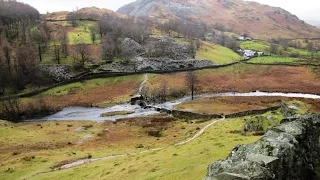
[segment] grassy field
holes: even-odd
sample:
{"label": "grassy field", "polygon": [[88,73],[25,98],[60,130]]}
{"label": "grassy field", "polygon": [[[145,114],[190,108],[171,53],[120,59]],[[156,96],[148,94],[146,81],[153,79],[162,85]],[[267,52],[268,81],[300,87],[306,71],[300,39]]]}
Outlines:
{"label": "grassy field", "polygon": [[[210,60],[215,63],[218,64],[226,64],[238,61],[242,58],[241,56],[230,49],[217,44],[202,41],[202,47],[198,50],[196,55],[196,59],[201,60]],[[161,36],[163,35],[168,36],[168,34],[164,34],[160,31],[156,29],[153,29],[152,33],[157,36]],[[177,41],[185,44],[189,44],[188,40],[184,38],[173,38]],[[178,34],[176,32],[172,32],[173,36]]]}
{"label": "grassy field", "polygon": [[55,107],[59,108],[67,106],[89,106],[92,104],[95,106],[103,107],[115,104],[124,103],[128,101],[132,95],[134,95],[137,91],[141,82],[143,81],[143,75],[133,75],[131,76],[127,76],[108,78],[102,78],[89,80],[82,82],[78,82],[65,85],[54,88],[44,92],[39,96],[43,96],[46,102],[51,105]]}
{"label": "grassy field", "polygon": [[[320,94],[320,89],[319,76],[313,72],[311,68],[305,67],[274,66],[265,65],[241,64],[241,63],[232,66],[216,69],[209,69],[196,71],[197,76],[196,91],[198,93],[227,92],[249,92],[258,90],[263,91],[286,92],[290,92],[311,93]],[[185,73],[173,73],[169,74],[153,75],[148,81],[147,85],[149,89],[159,88],[162,82],[166,81],[168,89],[186,89],[185,80]]]}
{"label": "grassy field", "polygon": [[254,63],[264,63],[268,64],[277,63],[294,63],[300,60],[299,58],[282,57],[278,56],[264,56],[262,57],[257,57],[250,60],[249,62]]}
{"label": "grassy field", "polygon": [[[0,148],[1,154],[0,179],[24,179],[38,172],[47,171],[52,167],[66,160],[70,161],[83,158],[107,156],[116,154],[129,153],[143,151],[149,148],[153,148],[164,147],[175,142],[183,140],[195,133],[197,128],[205,125],[208,123],[194,124],[179,121],[167,122],[161,125],[163,129],[161,137],[156,137],[150,136],[146,133],[148,128],[145,123],[135,123],[123,121],[114,125],[112,122],[98,123],[87,121],[64,121],[54,122],[56,121],[13,124],[5,121],[0,121]],[[136,147],[140,144],[144,146],[141,149]],[[151,116],[149,119],[152,120]]]}
{"label": "grassy field", "polygon": [[101,41],[100,36],[97,32],[96,35],[96,39],[95,43],[92,42],[90,32],[90,27],[94,27],[96,24],[96,22],[88,21],[80,21],[79,24],[79,26],[75,28],[71,28],[68,33],[69,39],[69,44],[72,45],[81,43],[88,44],[99,44]]}
{"label": "grassy field", "polygon": [[[254,40],[250,41],[244,41],[240,42],[240,48],[243,49],[248,49],[270,53],[270,43],[266,41],[257,40]],[[311,54],[308,50],[304,49],[300,49],[291,47],[289,47],[285,49],[283,46],[279,45],[278,51],[280,52],[281,51],[282,56],[288,56],[293,53],[298,53],[299,55],[306,56],[310,56]]]}
{"label": "grassy field", "polygon": [[281,101],[285,101],[290,98],[268,97],[211,97],[213,98],[208,98],[190,101],[177,105],[174,109],[185,111],[198,113],[205,114],[231,114],[244,111],[252,110],[263,109],[274,106],[277,106],[281,104]]}
{"label": "grassy field", "polygon": [[[311,102],[307,100],[297,98],[275,97],[211,97],[213,98],[198,99],[192,101],[188,101],[180,104],[174,107],[174,109],[178,110],[191,112],[203,114],[225,114],[225,115],[252,110],[266,109],[267,108],[281,105],[281,102],[285,102],[289,106],[294,106],[298,107],[297,113],[302,114],[309,112],[318,112],[320,109],[317,108],[317,105],[318,101]],[[319,109],[317,110],[314,111],[314,109]],[[282,118],[282,116],[279,117]]]}
{"label": "grassy field", "polygon": [[241,41],[240,44],[240,48],[243,49],[249,49],[259,51],[265,52],[269,52],[270,44],[268,42],[257,40],[254,40],[250,41]]}
{"label": "grassy field", "polygon": [[[227,156],[234,146],[240,143],[250,143],[259,139],[261,137],[253,136],[242,136],[238,134],[232,134],[230,131],[241,129],[245,120],[241,119],[233,119],[219,122],[219,123],[211,127],[202,135],[198,138],[185,145],[169,147],[163,150],[136,155],[132,155],[125,157],[100,161],[71,169],[42,174],[32,177],[32,179],[116,179],[129,179],[133,180],[137,179],[169,179],[202,179],[205,175],[208,164],[215,160],[224,158]],[[31,166],[23,173],[30,172],[23,175],[17,168],[13,173],[6,174],[2,179],[12,179],[12,177],[21,177],[26,178],[33,173],[46,169],[45,166],[38,170],[33,169],[36,164],[42,164],[38,162],[29,162]],[[202,124],[189,125],[189,126],[193,126],[193,128],[202,126]],[[172,137],[172,134],[167,135]]]}
{"label": "grassy field", "polygon": [[203,42],[203,45],[197,53],[196,58],[196,59],[203,60],[210,60],[218,64],[224,64],[231,63],[237,61],[239,61],[242,57],[230,49],[219,45],[206,42]]}

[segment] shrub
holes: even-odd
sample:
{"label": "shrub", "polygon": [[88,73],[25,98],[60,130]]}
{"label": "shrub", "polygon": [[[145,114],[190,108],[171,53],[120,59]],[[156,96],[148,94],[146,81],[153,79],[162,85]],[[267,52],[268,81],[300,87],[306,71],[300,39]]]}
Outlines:
{"label": "shrub", "polygon": [[141,144],[138,144],[134,147],[139,148],[143,148],[145,147]]}

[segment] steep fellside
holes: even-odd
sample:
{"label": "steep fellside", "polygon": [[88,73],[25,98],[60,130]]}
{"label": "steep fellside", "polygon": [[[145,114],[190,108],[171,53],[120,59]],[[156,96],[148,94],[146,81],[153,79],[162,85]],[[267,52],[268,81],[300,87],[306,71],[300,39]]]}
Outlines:
{"label": "steep fellside", "polygon": [[182,19],[197,22],[203,22],[211,26],[218,25],[222,25],[227,29],[231,30],[237,33],[248,33],[255,38],[261,38],[266,39],[282,37],[283,38],[311,38],[320,36],[320,30],[300,20],[294,15],[283,9],[260,4],[255,2],[251,2],[239,0],[137,0],[137,1],[121,7],[117,12],[133,16],[147,16],[156,18],[161,20],[174,19]]}
{"label": "steep fellside", "polygon": [[[102,8],[92,7],[86,7],[88,8],[84,8],[80,9],[77,11],[79,20],[80,19],[93,20],[99,20],[99,18],[106,15],[111,15],[109,14],[115,15],[119,17],[126,17],[126,15],[113,12],[112,10]],[[55,12],[47,14],[42,15],[43,19],[55,21],[56,20],[65,20],[67,19],[67,15],[72,12],[64,11],[60,11],[62,12]]]}

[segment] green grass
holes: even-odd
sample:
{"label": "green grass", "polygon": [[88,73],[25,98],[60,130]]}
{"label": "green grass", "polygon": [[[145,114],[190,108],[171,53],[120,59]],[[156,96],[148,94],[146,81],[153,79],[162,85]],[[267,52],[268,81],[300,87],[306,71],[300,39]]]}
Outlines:
{"label": "green grass", "polygon": [[228,155],[235,145],[244,143],[244,144],[254,142],[260,138],[255,136],[242,136],[238,134],[233,134],[229,131],[240,129],[243,125],[244,121],[243,119],[233,119],[231,120],[224,120],[215,125],[211,126],[205,133],[198,138],[185,145],[170,147],[163,150],[125,157],[100,161],[75,168],[43,174],[34,177],[31,179],[115,179],[128,179],[132,180],[151,179],[171,180],[180,179],[200,179],[206,176],[207,166],[212,162],[219,159],[224,159]]}
{"label": "green grass", "polygon": [[241,58],[241,56],[234,52],[230,49],[222,46],[206,42],[204,42],[203,45],[197,53],[196,58],[196,59],[203,60],[210,60],[218,64],[225,64],[230,63],[235,61],[239,61]]}
{"label": "green grass", "polygon": [[99,78],[85,81],[84,83],[78,82],[73,83],[57,87],[51,89],[42,93],[42,95],[65,95],[71,92],[78,91],[76,92],[81,91],[92,88],[105,86],[108,82],[109,85],[115,85],[119,82],[120,82],[132,79],[142,79],[142,76],[140,75],[132,75],[128,76],[124,76],[108,78]]}
{"label": "green grass", "polygon": [[267,52],[269,51],[270,46],[268,42],[256,40],[251,40],[253,41],[241,41],[240,44],[240,48],[243,49],[249,49],[258,51]]}
{"label": "green grass", "polygon": [[79,26],[75,28],[71,31],[68,33],[69,39],[69,44],[72,45],[81,43],[90,44],[99,44],[101,41],[100,36],[97,32],[96,35],[96,39],[95,43],[92,42],[90,32],[90,27],[92,27],[96,25],[96,22],[88,21],[80,21],[79,24]]}
{"label": "green grass", "polygon": [[299,60],[299,58],[282,57],[278,56],[264,56],[262,57],[257,57],[250,60],[249,62],[254,63],[264,63],[268,64],[277,63],[293,63]]}
{"label": "green grass", "polygon": [[[244,41],[240,42],[240,48],[243,49],[249,49],[269,53],[270,45],[270,43],[266,41],[257,40],[253,40],[251,41]],[[306,56],[310,56],[311,54],[308,50],[304,49],[292,48],[294,47],[289,47],[286,49],[279,45],[279,49],[278,50],[279,52],[282,51],[282,53],[284,56],[288,56],[292,53],[298,53],[299,55]]]}

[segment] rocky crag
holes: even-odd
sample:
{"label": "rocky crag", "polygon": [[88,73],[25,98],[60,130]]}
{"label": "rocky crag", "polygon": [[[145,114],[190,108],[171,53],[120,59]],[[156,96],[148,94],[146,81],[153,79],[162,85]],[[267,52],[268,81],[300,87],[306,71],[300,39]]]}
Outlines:
{"label": "rocky crag", "polygon": [[99,70],[103,72],[132,72],[161,71],[165,72],[179,70],[185,70],[196,69],[215,66],[216,64],[211,61],[207,60],[195,60],[192,56],[191,50],[189,45],[176,41],[170,37],[162,36],[159,37],[155,36],[151,36],[146,39],[144,44],[142,45],[129,38],[124,39],[122,45],[123,49],[130,49],[131,54],[135,54],[135,57],[131,58],[130,62],[125,63],[121,62],[115,62],[99,67],[98,71]]}
{"label": "rocky crag", "polygon": [[209,165],[206,180],[220,180],[224,179],[249,180],[265,180],[269,179],[294,180],[311,180],[316,178],[315,167],[319,164],[320,154],[320,115],[304,115],[283,119],[280,125],[269,130],[267,132],[260,140],[255,143],[247,145],[240,145],[235,147],[226,160],[220,160]]}

